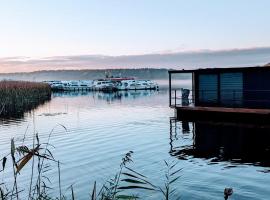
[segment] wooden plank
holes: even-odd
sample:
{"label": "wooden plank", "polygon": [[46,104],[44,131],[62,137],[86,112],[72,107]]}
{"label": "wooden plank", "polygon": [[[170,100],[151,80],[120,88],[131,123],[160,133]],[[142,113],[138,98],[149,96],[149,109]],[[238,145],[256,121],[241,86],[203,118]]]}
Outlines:
{"label": "wooden plank", "polygon": [[194,107],[182,106],[176,106],[176,109],[182,110],[199,111],[215,112],[236,113],[246,113],[263,114],[270,114],[270,109],[258,109],[240,108],[235,108],[217,107],[202,107],[198,106]]}
{"label": "wooden plank", "polygon": [[176,109],[177,117],[180,120],[199,121],[225,121],[234,122],[255,123],[270,123],[270,109],[257,109],[239,108],[235,108],[213,107],[186,107],[176,106],[175,109]]}

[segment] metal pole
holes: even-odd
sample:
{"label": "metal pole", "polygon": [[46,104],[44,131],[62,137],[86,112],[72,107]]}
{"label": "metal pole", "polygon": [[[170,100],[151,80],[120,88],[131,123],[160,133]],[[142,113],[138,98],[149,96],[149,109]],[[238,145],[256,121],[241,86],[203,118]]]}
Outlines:
{"label": "metal pole", "polygon": [[175,97],[175,108],[176,106],[176,96],[177,92],[175,88],[175,95],[174,93]]}
{"label": "metal pole", "polygon": [[171,74],[169,71],[169,106],[171,106]]}
{"label": "metal pole", "polygon": [[195,105],[195,79],[194,72],[192,72],[192,89],[191,90],[192,94],[192,98],[191,103]]}

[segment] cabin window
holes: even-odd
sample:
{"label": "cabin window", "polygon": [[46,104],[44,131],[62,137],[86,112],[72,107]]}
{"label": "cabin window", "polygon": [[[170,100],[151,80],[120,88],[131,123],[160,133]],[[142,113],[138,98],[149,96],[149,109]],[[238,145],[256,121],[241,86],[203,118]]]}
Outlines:
{"label": "cabin window", "polygon": [[217,103],[218,97],[218,76],[215,74],[202,74],[204,75],[199,75],[199,99],[200,103],[205,103],[209,104],[209,103],[213,104]]}
{"label": "cabin window", "polygon": [[243,92],[243,78],[242,73],[221,73],[220,76],[220,103],[224,105],[240,105],[242,104]]}

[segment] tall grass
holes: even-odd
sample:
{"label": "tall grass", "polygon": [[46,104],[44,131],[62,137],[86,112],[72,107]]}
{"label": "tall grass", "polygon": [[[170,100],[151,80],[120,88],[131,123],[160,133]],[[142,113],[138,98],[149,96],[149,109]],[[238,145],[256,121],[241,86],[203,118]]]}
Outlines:
{"label": "tall grass", "polygon": [[19,117],[23,116],[23,113],[31,110],[38,106],[38,105],[50,100],[51,96],[51,90],[48,84],[42,83],[33,82],[19,81],[0,81],[0,117]]}
{"label": "tall grass", "polygon": [[177,163],[174,162],[170,163],[164,161],[165,165],[165,169],[163,173],[159,174],[162,176],[165,175],[164,186],[157,185],[149,180],[148,177],[131,168],[127,166],[129,162],[133,162],[131,156],[133,152],[129,151],[122,159],[122,163],[120,165],[120,171],[116,174],[114,178],[110,179],[107,183],[102,186],[101,190],[97,194],[96,187],[96,183],[95,181],[92,193],[91,200],[121,200],[123,199],[136,200],[141,198],[137,195],[132,193],[135,191],[141,190],[145,192],[145,193],[149,191],[159,193],[161,197],[159,198],[162,200],[166,200],[175,199],[176,188],[174,184],[180,177],[179,173],[181,172],[182,168],[174,169],[177,168]]}
{"label": "tall grass", "polygon": [[[44,199],[42,200],[50,199],[47,194],[49,189],[48,185],[50,181],[45,172],[50,169],[50,164],[44,162],[50,160],[56,162],[53,157],[50,150],[48,148],[46,143],[40,143],[39,140],[38,134],[36,134],[34,139],[35,141],[34,146],[30,147],[23,144],[19,145],[15,145],[14,139],[11,139],[11,144],[10,153],[9,153],[1,159],[2,163],[2,168],[0,172],[5,173],[6,168],[6,164],[8,160],[11,162],[12,172],[13,179],[13,183],[11,187],[5,182],[0,183],[0,200],[25,199],[29,199],[33,200]],[[33,168],[35,173],[30,175],[30,182],[29,186],[25,186],[19,185],[18,181],[18,177],[23,170],[27,165]],[[31,160],[36,162],[32,162],[32,165],[29,164]],[[37,159],[34,160],[35,156]]]}
{"label": "tall grass", "polygon": [[[19,145],[15,144],[14,139],[11,139],[11,146],[10,153],[1,159],[2,163],[2,168],[0,172],[4,172],[6,167],[7,160],[9,159],[12,163],[13,183],[11,187],[8,187],[5,182],[0,183],[0,200],[11,200],[13,199],[18,200],[23,198],[30,200],[54,200],[76,199],[72,184],[70,188],[71,192],[71,197],[64,196],[62,193],[60,170],[60,161],[55,160],[51,152],[48,147],[50,146],[48,142],[44,143],[40,142],[38,134],[35,133],[34,144],[31,148],[23,144]],[[177,175],[182,169],[174,170],[173,169],[176,165],[176,163],[172,165],[165,162],[166,169],[165,178],[166,176],[165,187],[158,186],[150,182],[146,176],[128,167],[128,163],[132,162],[131,156],[133,152],[129,151],[122,159],[119,170],[114,177],[109,180],[98,190],[95,182],[88,200],[121,200],[125,199],[134,200],[139,199],[139,195],[133,194],[134,190],[152,191],[161,193],[162,199],[169,200],[171,196],[175,191],[170,188],[173,184],[180,176]],[[48,194],[51,189],[50,184],[50,179],[46,175],[46,173],[51,167],[48,161],[55,162],[58,168],[58,193],[57,197],[52,198]],[[17,181],[19,175],[28,164],[30,167],[34,168],[35,175],[31,174],[29,186],[27,185],[23,187]]]}
{"label": "tall grass", "polygon": [[[5,182],[0,183],[0,200],[17,200],[21,199],[36,200],[56,200],[77,199],[72,185],[70,186],[71,196],[66,196],[62,194],[61,182],[61,178],[60,174],[61,170],[59,161],[54,158],[52,153],[48,147],[52,147],[49,143],[53,130],[52,130],[49,135],[47,142],[43,143],[41,142],[37,133],[34,134],[32,147],[24,145],[24,139],[21,145],[15,144],[14,139],[11,139],[10,152],[0,160],[2,165],[0,169],[0,174],[5,172],[6,164],[8,160],[12,163],[11,168],[12,166],[11,176],[13,176],[13,183],[10,188]],[[132,157],[133,152],[129,151],[122,159],[122,161],[119,166],[119,170],[114,177],[107,181],[101,188],[97,189],[97,184],[95,181],[89,196],[89,200],[133,200],[142,199],[138,194],[139,189],[145,193],[149,192],[153,193],[154,192],[159,194],[159,200],[170,200],[181,199],[181,197],[177,190],[177,185],[174,184],[181,178],[182,168],[177,167],[177,162],[170,162],[164,161],[164,171],[159,171],[160,177],[163,181],[162,185],[151,182],[149,178],[136,170],[132,169],[129,165],[133,162]],[[29,185],[20,186],[17,179],[20,174],[27,165],[33,169],[32,173],[30,175],[30,181]],[[54,162],[58,169],[58,188],[51,188],[51,183],[50,178],[46,174],[52,167],[51,162]],[[233,192],[231,188],[225,188],[224,193],[224,199],[228,199],[232,194]],[[49,196],[50,190],[58,191],[57,197],[53,197]]]}

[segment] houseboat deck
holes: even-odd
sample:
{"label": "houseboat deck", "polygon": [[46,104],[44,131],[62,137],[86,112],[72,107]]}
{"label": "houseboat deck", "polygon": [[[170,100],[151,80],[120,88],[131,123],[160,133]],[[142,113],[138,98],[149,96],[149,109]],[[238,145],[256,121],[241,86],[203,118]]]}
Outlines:
{"label": "houseboat deck", "polygon": [[[178,119],[190,121],[200,120],[201,121],[222,121],[253,123],[265,123],[270,124],[270,67],[257,66],[255,67],[227,68],[212,68],[189,70],[169,70],[169,104],[171,108],[174,108]],[[172,85],[172,79],[176,79],[178,74],[182,74],[187,73],[192,75],[191,80],[192,82],[191,87],[185,89],[180,86],[182,85]],[[180,88],[181,93],[177,92]]]}
{"label": "houseboat deck", "polygon": [[261,109],[237,108],[215,107],[209,107],[193,106],[195,107],[187,106],[179,106],[175,105],[177,106],[170,106],[175,109],[177,113],[177,118],[185,120],[192,120],[190,121],[199,120],[219,120],[217,121],[224,120],[228,121],[245,122],[256,122],[260,123],[270,122],[270,109]]}

